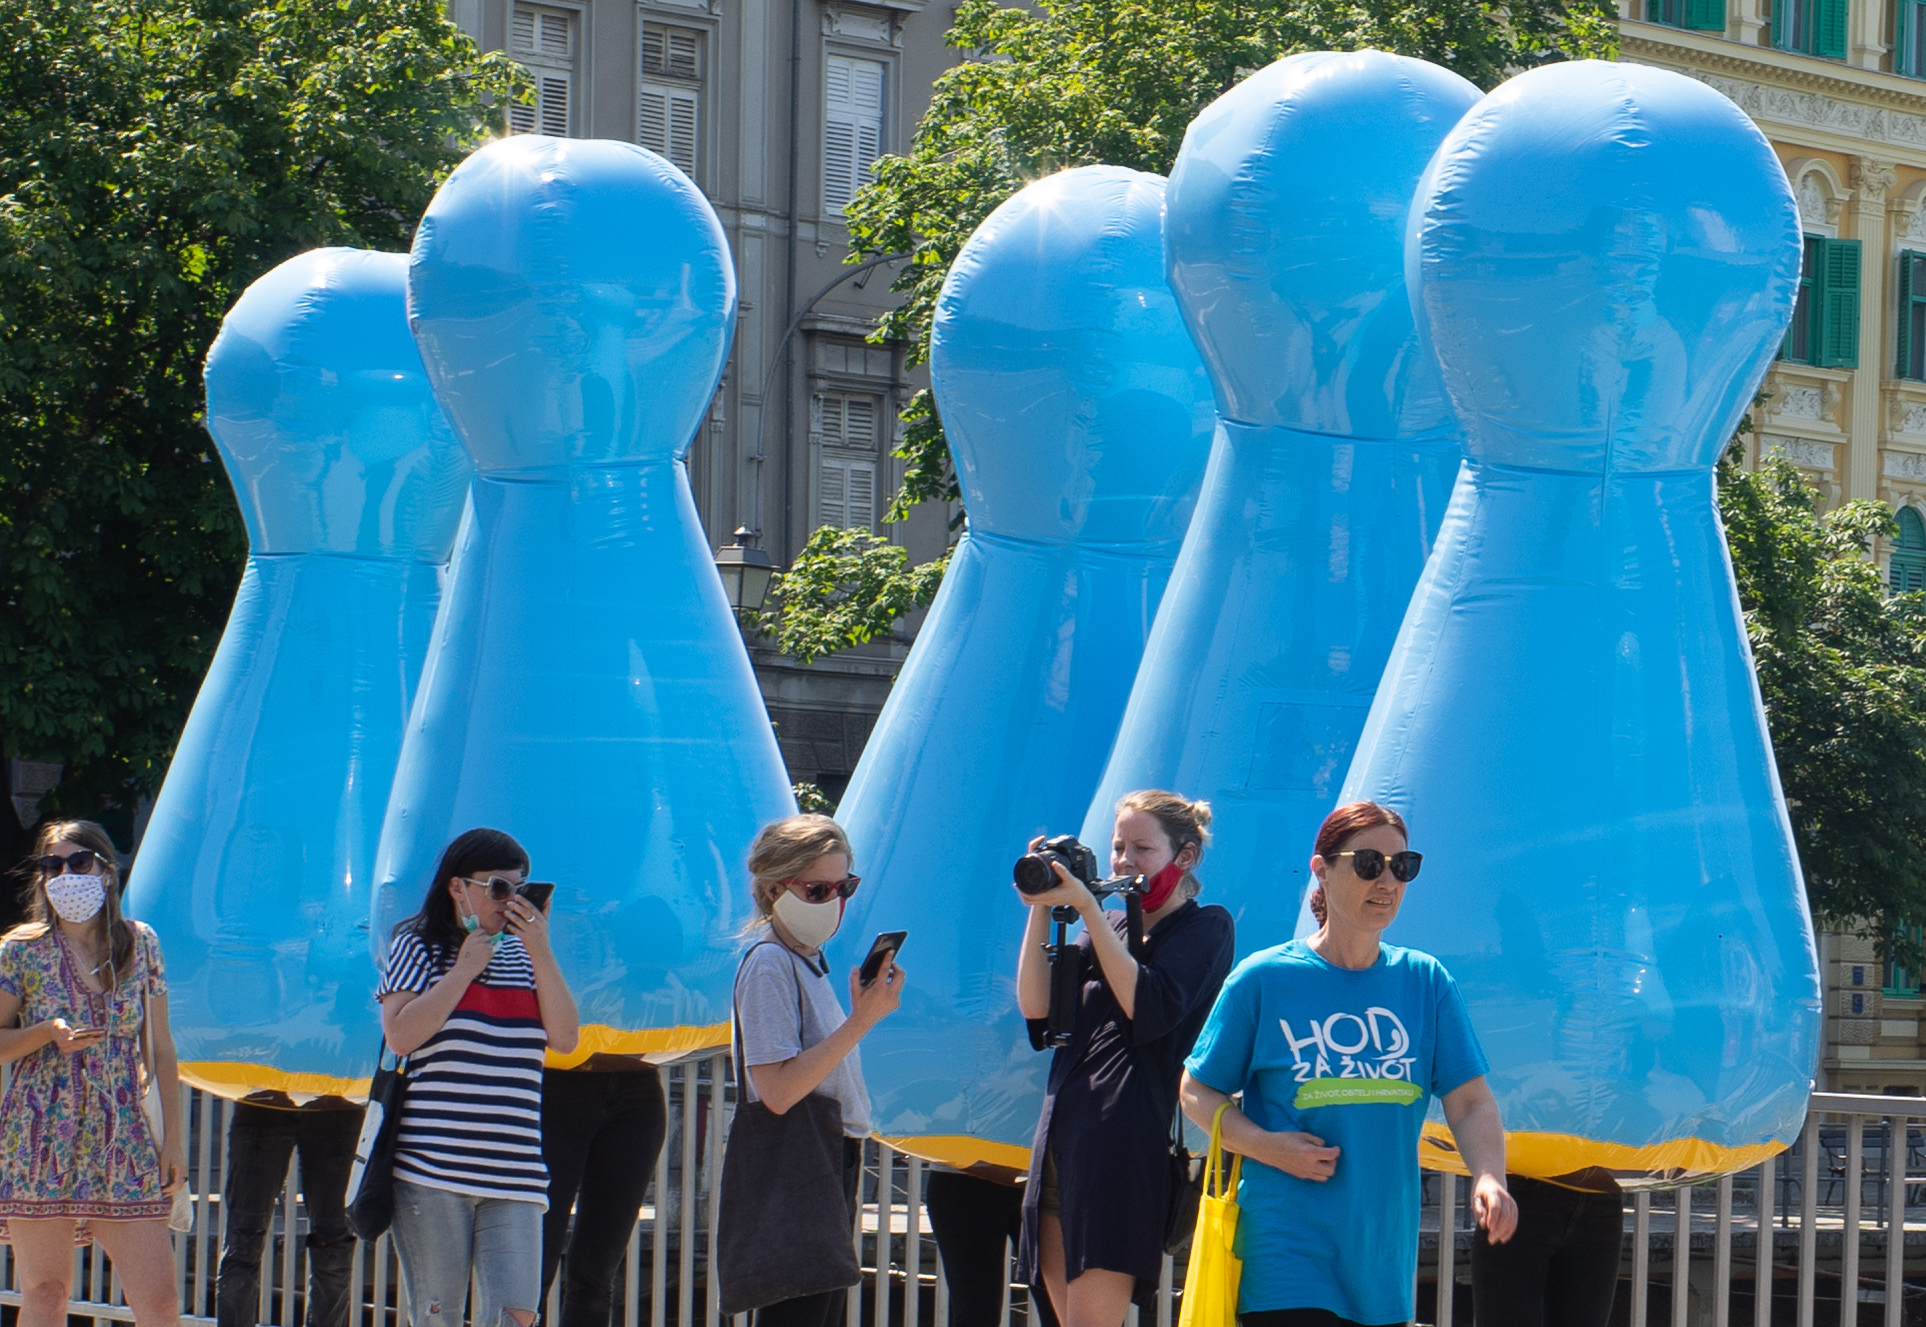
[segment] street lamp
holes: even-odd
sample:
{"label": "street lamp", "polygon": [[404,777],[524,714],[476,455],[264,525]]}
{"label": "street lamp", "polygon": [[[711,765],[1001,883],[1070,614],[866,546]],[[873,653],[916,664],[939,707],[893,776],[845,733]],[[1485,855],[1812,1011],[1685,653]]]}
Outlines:
{"label": "street lamp", "polygon": [[739,615],[744,611],[755,612],[762,608],[774,573],[774,566],[769,554],[755,546],[757,535],[745,526],[734,531],[734,543],[717,549],[715,563],[732,609]]}

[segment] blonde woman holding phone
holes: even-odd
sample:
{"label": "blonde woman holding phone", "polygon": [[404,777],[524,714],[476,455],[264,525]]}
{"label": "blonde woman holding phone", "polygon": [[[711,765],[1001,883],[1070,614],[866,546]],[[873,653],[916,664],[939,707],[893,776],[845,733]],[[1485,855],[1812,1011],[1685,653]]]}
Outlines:
{"label": "blonde woman holding phone", "polygon": [[[0,938],[0,1061],[13,1067],[0,1107],[0,1221],[17,1259],[22,1296],[19,1327],[65,1327],[76,1245],[97,1242],[114,1264],[130,1308],[142,1327],[169,1327],[179,1321],[179,1294],[168,1224],[172,1196],[186,1184],[178,1071],[167,1015],[167,991],[160,948],[151,928],[120,915],[120,873],[111,839],[92,821],[51,822],[38,833],[30,862],[29,920]],[[157,1139],[143,1111],[143,1024],[162,1104],[163,1136]]]}

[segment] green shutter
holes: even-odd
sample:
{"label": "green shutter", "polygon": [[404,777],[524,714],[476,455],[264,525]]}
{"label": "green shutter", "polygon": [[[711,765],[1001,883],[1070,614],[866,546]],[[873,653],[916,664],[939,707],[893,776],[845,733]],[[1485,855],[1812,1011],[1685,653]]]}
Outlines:
{"label": "green shutter", "polygon": [[1859,311],[1860,240],[1824,240],[1821,244],[1813,296],[1817,308],[1818,322],[1814,362],[1820,366],[1856,368],[1858,359]]}
{"label": "green shutter", "polygon": [[1723,32],[1725,28],[1725,0],[1685,0],[1685,18],[1684,27],[1702,31]]}
{"label": "green shutter", "polygon": [[1913,294],[1914,253],[1902,249],[1898,259],[1896,350],[1896,377],[1908,378],[1911,359],[1911,306]]}
{"label": "green shutter", "polygon": [[1772,0],[1771,35],[1773,45],[1785,50],[1788,45],[1789,0]]}
{"label": "green shutter", "polygon": [[1893,65],[1894,73],[1915,77],[1919,71],[1910,68],[1909,43],[1908,37],[1913,16],[1914,0],[1896,0],[1894,8]]}
{"label": "green shutter", "polygon": [[1922,522],[1918,512],[1910,508],[1902,508],[1897,512],[1898,538],[1889,561],[1889,584],[1894,591],[1903,593],[1926,588],[1926,522]]}
{"label": "green shutter", "polygon": [[1844,59],[1847,53],[1849,0],[1814,0],[1816,36],[1816,54],[1823,57]]}

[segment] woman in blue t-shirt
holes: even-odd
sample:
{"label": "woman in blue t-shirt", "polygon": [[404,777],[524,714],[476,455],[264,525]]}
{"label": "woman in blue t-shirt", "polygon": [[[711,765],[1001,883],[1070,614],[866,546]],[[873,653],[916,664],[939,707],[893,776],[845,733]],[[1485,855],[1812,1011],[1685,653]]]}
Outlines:
{"label": "woman in blue t-shirt", "polygon": [[1430,1096],[1439,1097],[1459,1152],[1474,1177],[1472,1208],[1478,1224],[1497,1243],[1511,1238],[1517,1209],[1506,1189],[1504,1133],[1496,1102],[1483,1077],[1487,1067],[1455,983],[1433,956],[1380,943],[1422,859],[1408,848],[1405,825],[1395,811],[1364,801],[1335,809],[1319,831],[1310,867],[1318,882],[1310,904],[1323,925],[1314,935],[1252,955],[1232,971],[1186,1065],[1181,1094],[1186,1115],[1205,1129],[1234,1093],[1244,1095],[1223,1114],[1225,1148],[1249,1159],[1239,1191],[1240,1321],[1247,1327],[1361,1327],[1412,1320],[1420,1203],[1418,1143]]}

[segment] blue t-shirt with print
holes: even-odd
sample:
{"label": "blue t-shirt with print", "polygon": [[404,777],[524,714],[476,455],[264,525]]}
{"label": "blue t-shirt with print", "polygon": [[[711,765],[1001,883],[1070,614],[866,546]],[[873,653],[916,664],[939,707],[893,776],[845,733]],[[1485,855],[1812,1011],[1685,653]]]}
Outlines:
{"label": "blue t-shirt with print", "polygon": [[1242,1111],[1265,1131],[1305,1131],[1340,1149],[1333,1177],[1324,1183],[1299,1179],[1247,1158],[1239,1191],[1240,1312],[1319,1308],[1364,1324],[1407,1323],[1412,1317],[1420,1200],[1418,1141],[1429,1101],[1485,1073],[1487,1066],[1456,985],[1435,957],[1384,944],[1377,964],[1361,971],[1335,967],[1316,954],[1302,939],[1252,955],[1233,969],[1186,1065],[1193,1078],[1227,1095],[1243,1092]]}

